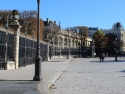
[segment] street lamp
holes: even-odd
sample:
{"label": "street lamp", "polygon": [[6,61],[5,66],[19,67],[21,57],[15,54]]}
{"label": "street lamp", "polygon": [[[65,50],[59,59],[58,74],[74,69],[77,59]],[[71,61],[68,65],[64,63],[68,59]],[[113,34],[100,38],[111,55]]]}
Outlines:
{"label": "street lamp", "polygon": [[37,0],[38,5],[38,9],[37,22],[37,48],[35,60],[35,75],[33,79],[35,81],[41,81],[42,80],[41,71],[41,59],[42,61],[40,54],[40,44],[39,39],[40,35],[39,37],[40,29],[40,21],[39,17],[40,9],[40,0]]}
{"label": "street lamp", "polygon": [[117,61],[117,39],[116,37],[114,42],[116,46],[115,51],[115,61]]}
{"label": "street lamp", "polygon": [[81,36],[81,55],[83,58],[83,33]]}
{"label": "street lamp", "polygon": [[69,34],[70,28],[67,28],[68,36],[67,47],[68,45],[67,50],[67,59],[69,59]]}

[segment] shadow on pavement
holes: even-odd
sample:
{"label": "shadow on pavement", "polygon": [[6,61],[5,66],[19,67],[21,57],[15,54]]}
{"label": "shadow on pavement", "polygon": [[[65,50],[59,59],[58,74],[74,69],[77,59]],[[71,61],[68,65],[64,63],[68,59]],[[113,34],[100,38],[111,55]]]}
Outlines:
{"label": "shadow on pavement", "polygon": [[48,61],[51,62],[64,62],[62,61]]}
{"label": "shadow on pavement", "polygon": [[[32,81],[34,80],[12,80],[0,79],[0,81]],[[37,81],[33,81],[35,82],[37,82]]]}
{"label": "shadow on pavement", "polygon": [[112,60],[104,60],[104,62],[100,62],[100,60],[93,60],[95,61],[91,61],[91,63],[115,63],[119,62],[117,63],[124,62],[125,62],[125,60],[116,60],[118,61]]}
{"label": "shadow on pavement", "polygon": [[118,72],[124,72],[125,74],[125,70],[123,70],[121,71]]}

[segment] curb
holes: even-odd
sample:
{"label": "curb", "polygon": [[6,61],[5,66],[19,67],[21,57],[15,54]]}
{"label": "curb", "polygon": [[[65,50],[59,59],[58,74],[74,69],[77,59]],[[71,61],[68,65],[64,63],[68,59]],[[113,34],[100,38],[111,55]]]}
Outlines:
{"label": "curb", "polygon": [[61,73],[57,73],[45,83],[43,85],[43,90],[48,94],[55,94],[49,89],[54,82],[63,74]]}

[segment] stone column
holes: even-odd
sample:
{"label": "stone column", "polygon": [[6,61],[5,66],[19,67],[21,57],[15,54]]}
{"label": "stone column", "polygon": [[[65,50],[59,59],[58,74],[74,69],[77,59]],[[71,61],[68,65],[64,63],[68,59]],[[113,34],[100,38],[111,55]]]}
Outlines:
{"label": "stone column", "polygon": [[13,54],[13,58],[15,62],[15,69],[19,68],[18,67],[19,61],[18,63],[19,57],[19,42],[20,30],[22,26],[20,25],[18,21],[19,17],[19,13],[18,10],[13,10],[13,19],[14,21],[8,25],[14,30],[14,45]]}
{"label": "stone column", "polygon": [[15,67],[17,70],[18,66],[19,62],[18,63],[19,57],[19,43],[20,29],[20,25],[15,32],[14,30],[14,49],[13,53],[14,57],[13,55],[15,63]]}

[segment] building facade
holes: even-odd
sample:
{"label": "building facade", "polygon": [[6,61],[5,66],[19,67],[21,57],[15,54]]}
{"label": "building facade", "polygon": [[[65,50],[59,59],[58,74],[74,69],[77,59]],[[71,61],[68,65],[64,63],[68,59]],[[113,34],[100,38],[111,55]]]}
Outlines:
{"label": "building facade", "polygon": [[[118,45],[120,45],[119,51],[120,50],[121,51],[125,51],[125,32],[123,27],[121,23],[119,22],[117,22],[113,24],[111,29],[101,29],[101,30],[105,35],[111,33],[116,35],[117,37],[117,39],[119,43]],[[98,30],[98,27],[89,27],[88,30],[88,37],[92,39],[93,34]]]}
{"label": "building facade", "polygon": [[[70,51],[68,52],[72,55],[76,55],[77,54],[81,55],[82,53],[82,51],[81,51],[83,47],[89,48],[89,50],[91,50],[90,45],[91,40],[92,42],[91,38],[87,38],[85,41],[85,37],[75,30],[74,31],[71,27],[69,30],[63,30],[61,29],[58,33],[58,35],[53,37],[52,47],[53,53],[52,51],[53,56],[62,56],[66,55],[68,50]],[[47,19],[48,20],[44,21],[44,25],[47,26],[51,26],[56,25],[56,22],[54,21],[50,21],[47,17]],[[59,28],[60,26],[60,21],[59,23]]]}
{"label": "building facade", "polygon": [[89,27],[88,30],[88,38],[92,39],[93,35],[98,29],[98,27]]}
{"label": "building facade", "polygon": [[120,50],[121,51],[125,51],[125,32],[123,27],[121,23],[119,22],[117,22],[113,24],[111,29],[101,29],[104,34],[107,34],[112,33],[116,35],[117,37],[117,39],[119,43],[118,45],[120,45],[119,51]]}

